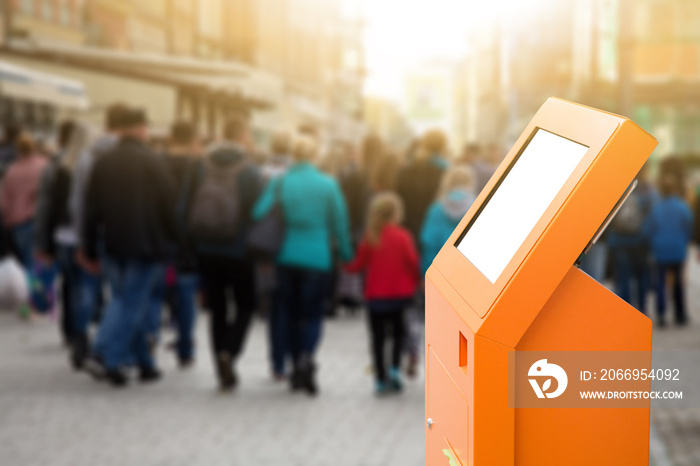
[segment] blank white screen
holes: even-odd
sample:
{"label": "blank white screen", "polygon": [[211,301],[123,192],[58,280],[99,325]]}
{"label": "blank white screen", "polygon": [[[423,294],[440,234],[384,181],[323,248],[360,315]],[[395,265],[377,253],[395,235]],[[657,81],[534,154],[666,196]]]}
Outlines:
{"label": "blank white screen", "polygon": [[457,246],[460,252],[494,284],[582,159],[588,147],[569,140],[539,128],[508,174]]}

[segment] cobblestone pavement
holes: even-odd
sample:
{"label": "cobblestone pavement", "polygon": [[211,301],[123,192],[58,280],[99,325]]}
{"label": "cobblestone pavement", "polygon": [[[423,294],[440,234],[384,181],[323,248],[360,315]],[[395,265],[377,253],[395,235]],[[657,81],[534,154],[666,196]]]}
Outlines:
{"label": "cobblestone pavement", "polygon": [[280,466],[284,465],[417,466],[424,464],[423,423],[423,380],[409,381],[403,394],[383,399],[375,398],[372,391],[372,379],[368,372],[367,334],[363,319],[343,317],[327,323],[319,360],[321,395],[315,399],[301,394],[291,394],[284,386],[270,381],[266,357],[265,326],[256,321],[239,368],[241,386],[236,394],[222,395],[215,392],[213,371],[208,354],[205,315],[199,321],[199,358],[195,367],[186,371],[177,370],[171,354],[159,355],[166,376],[159,384],[150,386],[135,384],[124,390],[112,389],[68,368],[66,352],[60,347],[56,324],[46,320],[26,324],[4,313],[0,318],[0,466],[100,466],[104,465],[185,466]]}
{"label": "cobblestone pavement", "polygon": [[[0,465],[46,465],[67,466],[98,465],[279,466],[283,465],[418,466],[424,463],[423,430],[423,379],[408,382],[403,395],[379,400],[372,395],[372,380],[368,372],[367,335],[363,319],[346,317],[327,322],[320,358],[321,395],[315,399],[288,392],[285,386],[272,382],[268,373],[264,324],[256,322],[249,338],[246,352],[239,368],[243,384],[235,395],[217,394],[207,346],[206,314],[199,319],[199,361],[193,369],[178,371],[171,355],[161,349],[160,360],[165,373],[164,381],[150,387],[136,384],[125,390],[114,390],[68,368],[66,351],[60,347],[55,321],[41,320],[26,324],[10,314],[0,314]],[[652,409],[651,465],[656,466],[700,466],[700,407],[678,409],[664,406]],[[688,328],[654,330],[654,349],[689,350],[700,356],[700,265],[693,260],[689,269],[689,300],[692,323]]]}
{"label": "cobblestone pavement", "polygon": [[[657,450],[661,450],[656,466],[695,466],[700,465],[700,406],[677,408],[663,406],[652,408],[653,431],[657,434],[660,441]],[[697,380],[700,375],[700,265],[693,253],[688,270],[688,304],[691,321],[691,325],[682,329],[670,327],[663,329],[654,329],[654,350],[670,350],[687,352],[685,356],[697,361],[692,376]],[[700,383],[692,388],[700,391]],[[654,448],[652,448],[652,459],[654,456]]]}

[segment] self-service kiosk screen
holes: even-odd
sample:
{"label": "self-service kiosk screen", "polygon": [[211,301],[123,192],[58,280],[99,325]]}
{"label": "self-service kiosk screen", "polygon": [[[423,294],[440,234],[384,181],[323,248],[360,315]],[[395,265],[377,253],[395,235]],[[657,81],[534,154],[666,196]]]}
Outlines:
{"label": "self-service kiosk screen", "polygon": [[537,129],[527,144],[512,163],[472,220],[456,245],[459,251],[493,283],[497,280],[582,159],[587,151],[588,147],[541,129]]}

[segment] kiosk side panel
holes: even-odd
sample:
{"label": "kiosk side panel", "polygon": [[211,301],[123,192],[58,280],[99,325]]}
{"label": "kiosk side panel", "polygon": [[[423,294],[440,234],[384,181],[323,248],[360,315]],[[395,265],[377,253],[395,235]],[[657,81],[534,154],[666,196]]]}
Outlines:
{"label": "kiosk side panel", "polygon": [[[516,455],[519,465],[558,465],[562,464],[581,465],[647,465],[650,411],[648,401],[647,408],[602,408],[516,409],[515,422]],[[614,351],[651,352],[652,338],[652,325],[649,319],[577,268],[573,266],[517,347],[518,351]]]}

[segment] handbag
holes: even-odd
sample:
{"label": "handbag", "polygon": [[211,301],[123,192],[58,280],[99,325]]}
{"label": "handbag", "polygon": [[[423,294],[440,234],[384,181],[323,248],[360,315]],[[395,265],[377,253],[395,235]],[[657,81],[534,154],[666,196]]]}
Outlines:
{"label": "handbag", "polygon": [[273,206],[265,216],[253,224],[248,233],[248,252],[254,258],[269,261],[275,260],[281,249],[284,241],[286,228],[281,196],[282,191],[283,177],[281,177],[275,188],[275,198]]}

